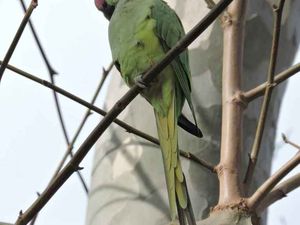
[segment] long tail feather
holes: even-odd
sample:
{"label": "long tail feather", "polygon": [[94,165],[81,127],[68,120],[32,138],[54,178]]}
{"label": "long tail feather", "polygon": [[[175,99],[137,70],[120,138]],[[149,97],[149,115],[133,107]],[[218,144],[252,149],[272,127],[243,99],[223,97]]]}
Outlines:
{"label": "long tail feather", "polygon": [[193,210],[192,205],[189,194],[187,187],[185,176],[184,177],[184,184],[186,189],[187,199],[187,208],[184,210],[185,214],[186,217],[189,225],[196,225],[196,221],[195,219]]}
{"label": "long tail feather", "polygon": [[178,215],[179,224],[182,225],[187,225],[186,223],[185,214],[184,210],[180,207],[178,200],[178,198],[176,198],[177,209]]}
{"label": "long tail feather", "polygon": [[185,225],[185,218],[181,216],[187,213],[184,213],[188,207],[188,201],[187,190],[184,175],[182,171],[178,150],[178,136],[177,123],[176,106],[174,96],[173,97],[172,102],[165,112],[159,112],[155,110],[155,114],[157,126],[158,134],[160,142],[163,158],[166,180],[168,192],[170,211],[172,220],[174,221],[176,217],[176,211],[178,212],[179,220],[181,221],[181,225]]}
{"label": "long tail feather", "polygon": [[177,175],[175,174],[175,170],[177,167],[178,162],[177,155],[177,129],[175,124],[171,122],[171,118],[175,118],[170,112],[165,116],[157,112],[155,112],[157,127],[163,159],[168,194],[170,211],[172,220],[175,220],[176,216],[176,185]]}
{"label": "long tail feather", "polygon": [[177,213],[180,225],[189,225],[196,225],[191,203],[189,197],[185,179],[182,169],[179,157],[178,148],[178,130],[177,125],[178,115],[178,111],[176,107],[175,94],[171,95],[170,104],[164,105],[163,110],[160,110],[160,107],[154,109],[158,133],[163,159],[168,195],[171,218],[173,222],[176,218]]}

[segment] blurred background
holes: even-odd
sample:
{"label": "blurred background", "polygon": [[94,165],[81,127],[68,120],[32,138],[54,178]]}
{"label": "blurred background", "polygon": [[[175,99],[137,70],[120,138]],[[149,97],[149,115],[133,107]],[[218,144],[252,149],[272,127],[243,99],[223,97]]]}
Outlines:
{"label": "blurred background", "polygon": [[[0,176],[1,180],[0,193],[0,221],[13,223],[16,219],[20,210],[25,210],[37,197],[36,192],[43,191],[53,174],[59,162],[67,148],[55,107],[52,91],[6,69],[0,85]],[[55,78],[57,85],[89,101],[101,79],[103,67],[107,68],[111,61],[107,32],[108,21],[95,9],[93,1],[65,0],[53,0],[51,1],[39,1],[39,6],[33,13],[31,18],[52,66],[59,73]],[[77,176],[73,175],[51,200],[41,212],[36,223],[46,225],[83,225],[85,220],[87,197]],[[289,80],[287,89],[282,102],[282,106],[278,124],[273,169],[275,171],[296,153],[296,150],[284,144],[281,138],[281,133],[285,133],[291,140],[300,144],[300,105],[300,95],[298,90],[300,86],[300,78],[298,74]],[[49,80],[48,72],[29,27],[27,26],[9,63],[43,79]],[[24,15],[19,0],[0,0],[0,59],[4,58],[6,52]],[[296,218],[298,210],[300,195],[300,188],[270,208],[268,225],[298,225]],[[84,107],[59,95],[59,99],[69,135],[71,139],[86,110]],[[75,145],[75,150],[99,121],[101,117],[94,113],[89,118]],[[89,186],[93,151],[91,151],[81,165],[85,169],[81,171]],[[102,106],[108,88],[105,84],[96,103],[97,106]],[[300,62],[299,53],[294,62]],[[300,171],[298,167],[290,175]],[[31,2],[26,0],[26,6]]]}

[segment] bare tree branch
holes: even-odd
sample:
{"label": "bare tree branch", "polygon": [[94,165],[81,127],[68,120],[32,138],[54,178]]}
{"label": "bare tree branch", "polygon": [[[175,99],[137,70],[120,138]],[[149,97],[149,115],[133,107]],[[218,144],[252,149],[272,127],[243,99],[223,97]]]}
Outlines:
{"label": "bare tree branch", "polygon": [[259,205],[257,208],[256,212],[259,214],[260,214],[271,205],[281,199],[287,196],[287,194],[300,187],[300,173],[297,174],[284,181],[276,186],[275,187],[265,198]]}
{"label": "bare tree branch", "polygon": [[179,150],[181,156],[185,158],[195,162],[199,164],[210,171],[210,172],[215,173],[216,173],[216,171],[215,167],[210,164],[207,162],[197,157],[193,154],[189,152],[186,152],[182,150]]}
{"label": "bare tree branch", "polygon": [[247,0],[236,0],[228,7],[227,12],[223,17],[224,36],[223,41],[223,62],[222,85],[222,122],[221,155],[220,162],[217,168],[220,184],[219,199],[218,206],[226,205],[235,203],[239,201],[241,197],[241,190],[239,178],[241,151],[241,143],[243,106],[235,100],[234,96],[240,92],[240,81],[242,74],[244,39],[244,20]]}
{"label": "bare tree branch", "polygon": [[295,144],[290,141],[284,136],[284,139],[286,143],[290,144],[298,149],[298,151],[292,159],[291,159],[276,172],[261,185],[255,192],[251,197],[246,200],[248,206],[250,210],[255,211],[257,208],[269,194],[271,191],[280,181],[282,179],[292,170],[300,163],[300,146],[299,146]]}
{"label": "bare tree branch", "polygon": [[[17,68],[13,66],[7,64],[7,68],[13,71],[18,74],[23,76],[48,88],[53,90],[74,101],[94,111],[103,116],[104,116],[108,113],[107,112],[95,106],[63,89],[57,86],[56,86],[45,80],[43,80],[35,76]],[[115,118],[114,123],[115,123],[126,130],[127,132],[132,133],[144,139],[157,145],[159,145],[159,140],[135,128],[120,120],[116,119]],[[180,149],[180,154],[181,156],[191,160],[201,165],[207,169],[215,172],[214,166],[203,160],[196,157],[196,156],[189,152],[185,152],[181,150]],[[0,65],[2,63],[1,59],[0,61]],[[69,147],[68,150],[69,152]]]}
{"label": "bare tree branch", "polygon": [[275,71],[278,53],[280,33],[282,13],[284,6],[285,0],[281,0],[278,7],[274,5],[273,8],[275,18],[274,22],[273,31],[273,39],[272,44],[270,61],[266,88],[259,118],[257,127],[254,141],[249,159],[248,167],[246,173],[244,180],[244,185],[249,188],[252,179],[256,164],[259,153],[266,120],[267,116],[268,109],[272,94]]}
{"label": "bare tree branch", "polygon": [[[54,77],[57,73],[52,67],[43,47],[31,20],[29,18],[28,22],[33,35],[39,50],[46,65],[51,83],[55,86],[55,81]],[[67,131],[65,122],[64,121],[62,112],[58,97],[56,91],[52,91],[53,95],[56,109],[60,123],[63,133],[65,140],[67,146],[70,146],[69,136]],[[80,171],[76,172],[83,187],[86,193],[87,195],[88,193],[88,188],[86,183]],[[21,5],[24,11],[26,12],[26,8],[25,4],[23,0],[20,0]]]}
{"label": "bare tree branch", "polygon": [[285,134],[282,134],[282,138],[284,142],[296,148],[300,151],[300,146],[292,142],[287,138]]}
{"label": "bare tree branch", "polygon": [[[65,163],[67,158],[69,155],[73,158],[73,154],[72,150],[77,139],[89,116],[91,115],[91,110],[89,107],[86,112],[73,137],[69,145],[55,172],[51,180],[52,181],[57,175]],[[90,103],[93,106],[99,94],[108,75],[112,69],[114,64],[113,61],[109,66],[107,70],[103,69],[102,77],[100,82],[97,88],[96,89],[94,94]]]}
{"label": "bare tree branch", "polygon": [[16,47],[21,36],[28,21],[33,11],[37,6],[38,5],[37,0],[32,0],[29,7],[26,12],[20,25],[17,31],[9,48],[5,56],[0,68],[0,83],[2,78],[2,77],[8,63]]}
{"label": "bare tree branch", "polygon": [[[264,94],[268,84],[267,82],[264,83],[244,93],[241,93],[241,97],[244,101],[248,103],[258,98]],[[300,71],[300,63],[294,65],[275,76],[274,80],[272,85],[275,87],[276,86],[283,82],[292,76],[296,74]]]}
{"label": "bare tree branch", "polygon": [[[31,220],[29,225],[35,225],[38,215],[37,213],[34,218]],[[40,194],[38,191],[37,194],[38,198],[40,195]]]}
{"label": "bare tree branch", "polygon": [[[72,174],[79,169],[79,165],[94,144],[113,121],[125,108],[138,94],[142,90],[138,85],[134,85],[113,107],[101,121],[82,144],[69,162],[61,171],[44,191],[41,195],[16,221],[15,225],[23,225],[28,223],[45,205]],[[145,73],[141,80],[146,84],[148,84],[169,64],[190,44],[215,20],[232,1],[233,0],[222,0],[186,35],[169,51],[162,60]]]}
{"label": "bare tree branch", "polygon": [[[28,23],[35,40],[40,52],[48,70],[49,74],[52,76],[57,74],[57,73],[53,68],[51,65],[49,60],[39,38],[31,20],[30,18],[28,21]],[[21,5],[24,12],[26,13],[26,6],[24,2],[24,0],[20,0]]]}

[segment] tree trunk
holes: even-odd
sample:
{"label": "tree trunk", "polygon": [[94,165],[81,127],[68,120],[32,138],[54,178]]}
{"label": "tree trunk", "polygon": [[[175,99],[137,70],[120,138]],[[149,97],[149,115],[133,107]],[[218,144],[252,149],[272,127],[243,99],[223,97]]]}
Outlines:
{"label": "tree trunk", "polygon": [[[158,147],[113,125],[97,143],[92,174],[92,181],[87,213],[86,225],[133,225],[137,224],[158,225],[168,224],[170,220],[167,197],[167,192],[161,154]],[[191,152],[197,156],[215,165],[219,162],[221,130],[221,84],[223,35],[220,20],[218,20],[199,38],[190,47],[190,63],[193,77],[192,88],[193,101],[196,110],[198,123],[204,134],[204,138],[199,139],[190,135],[183,130],[179,130],[179,145],[181,149]],[[244,71],[242,78],[243,90],[247,90],[265,81],[266,82],[272,35],[272,11],[270,1],[253,0],[248,3],[246,29]],[[217,176],[197,164],[181,158],[191,197],[195,215],[198,220],[206,218],[211,208],[217,204],[219,188]],[[260,155],[256,169],[253,188],[262,183],[269,175],[274,146],[274,138],[276,130],[276,124],[281,100],[285,85],[280,85],[274,92],[270,108]],[[292,63],[300,38],[300,32],[296,33],[297,24],[296,17],[300,4],[298,0],[286,2],[280,46],[277,71],[281,71]],[[126,109],[119,118],[139,129],[154,136],[157,136],[155,122],[152,108],[140,95]],[[170,6],[175,9],[182,20],[186,31],[190,30],[208,11],[205,1],[193,0],[188,1],[176,0],[169,0]],[[261,103],[261,99],[250,104],[246,110],[244,116],[243,162],[241,175],[244,176],[248,161],[248,152],[250,151],[254,136]],[[106,99],[106,108],[109,109],[128,89],[115,70]],[[189,110],[185,108],[184,113],[192,118]]]}

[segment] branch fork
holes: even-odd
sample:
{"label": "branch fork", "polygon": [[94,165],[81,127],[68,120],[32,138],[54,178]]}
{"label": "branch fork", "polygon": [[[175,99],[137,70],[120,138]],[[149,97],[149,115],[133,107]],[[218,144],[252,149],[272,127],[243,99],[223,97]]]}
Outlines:
{"label": "branch fork", "polygon": [[21,23],[17,31],[9,48],[3,60],[3,62],[0,67],[0,82],[11,57],[12,56],[19,41],[27,24],[34,9],[36,8],[37,4],[37,0],[32,0],[30,4],[30,5],[26,11]]}

